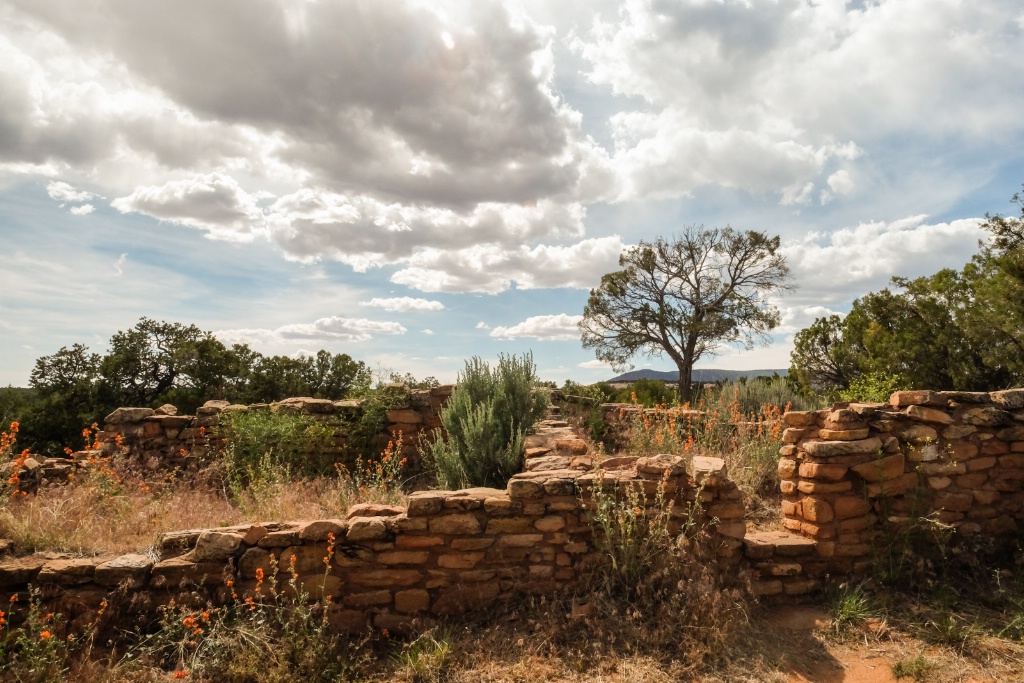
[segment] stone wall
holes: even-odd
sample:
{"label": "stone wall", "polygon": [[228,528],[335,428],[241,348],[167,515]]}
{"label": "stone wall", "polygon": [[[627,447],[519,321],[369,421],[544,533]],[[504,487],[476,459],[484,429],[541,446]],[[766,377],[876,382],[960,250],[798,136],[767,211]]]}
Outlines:
{"label": "stone wall", "polygon": [[424,491],[411,494],[405,508],[364,504],[351,507],[345,519],[260,524],[165,533],[154,557],[135,554],[118,557],[78,558],[38,555],[0,563],[0,592],[25,592],[29,584],[42,590],[45,599],[58,602],[64,615],[86,621],[117,588],[130,591],[136,612],[149,609],[187,591],[221,603],[235,593],[241,600],[257,592],[259,571],[265,577],[260,589],[265,595],[276,566],[279,586],[294,574],[298,584],[313,597],[331,596],[330,618],[336,627],[349,630],[371,625],[395,631],[424,626],[436,617],[473,609],[523,593],[554,594],[575,583],[584,567],[595,558],[592,527],[587,519],[595,488],[610,492],[636,487],[645,492],[648,506],[657,505],[660,488],[677,531],[695,504],[699,506],[698,522],[708,526],[722,566],[740,566],[745,512],[740,491],[726,476],[722,459],[695,457],[688,463],[676,455],[613,459],[594,470],[594,461],[571,453],[578,448],[563,422],[548,422],[540,433],[530,437],[533,469],[515,476],[504,490],[479,488],[457,491]]}
{"label": "stone wall", "polygon": [[[759,593],[766,594],[784,592],[786,582],[815,581],[825,576],[856,576],[870,573],[881,539],[923,524],[946,530],[949,538],[970,536],[1015,537],[1024,519],[1024,388],[987,393],[916,391],[895,392],[888,404],[851,403],[816,412],[788,412],[783,416],[786,426],[779,465],[785,533],[751,535],[747,539],[747,553],[760,573]],[[785,547],[780,555],[772,544],[781,539]]]}
{"label": "stone wall", "polygon": [[[176,407],[168,405],[157,409],[125,407],[117,409],[107,416],[103,429],[97,436],[106,455],[119,451],[151,470],[174,467],[187,467],[223,445],[223,433],[219,428],[221,416],[230,412],[264,410],[275,412],[295,412],[310,416],[333,430],[333,448],[327,448],[326,455],[336,455],[340,462],[351,441],[353,428],[358,422],[364,409],[364,401],[357,399],[335,401],[300,397],[269,404],[237,405],[222,401],[208,401],[192,415],[178,415]],[[420,436],[440,426],[440,412],[450,396],[454,386],[447,385],[425,390],[409,390],[400,384],[390,388],[396,399],[395,407],[386,411],[387,427],[379,434],[381,445],[402,433],[404,448],[403,456],[416,460]],[[90,453],[80,452],[73,455],[73,459],[85,459]]]}

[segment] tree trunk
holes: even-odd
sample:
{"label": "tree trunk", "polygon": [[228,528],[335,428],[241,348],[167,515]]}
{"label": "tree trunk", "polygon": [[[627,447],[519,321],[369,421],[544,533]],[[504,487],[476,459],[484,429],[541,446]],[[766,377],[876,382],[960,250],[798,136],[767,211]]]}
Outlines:
{"label": "tree trunk", "polygon": [[677,363],[679,375],[678,387],[679,403],[682,404],[690,403],[692,399],[692,362],[688,362],[684,359],[680,359]]}

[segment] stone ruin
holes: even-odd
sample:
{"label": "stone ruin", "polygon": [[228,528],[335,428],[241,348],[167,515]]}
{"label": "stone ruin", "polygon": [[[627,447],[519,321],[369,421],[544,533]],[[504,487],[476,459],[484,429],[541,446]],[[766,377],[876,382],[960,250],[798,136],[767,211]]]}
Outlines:
{"label": "stone ruin", "polygon": [[[0,562],[0,591],[25,592],[31,584],[65,614],[84,621],[115,591],[131,591],[133,610],[144,616],[184,591],[223,603],[232,588],[243,595],[256,589],[257,570],[294,570],[297,582],[313,597],[331,596],[330,621],[341,630],[371,626],[398,631],[421,628],[442,616],[482,607],[522,593],[554,595],[577,581],[597,552],[587,510],[596,483],[612,491],[640,487],[652,502],[659,486],[677,524],[694,504],[714,543],[720,570],[749,585],[754,595],[785,599],[818,591],[830,581],[871,575],[878,539],[893,530],[923,523],[936,524],[960,537],[1016,538],[1024,515],[1024,388],[986,393],[914,391],[894,393],[889,404],[849,403],[819,411],[786,413],[780,461],[783,529],[748,531],[741,492],[729,479],[721,458],[668,456],[606,458],[600,466],[565,422],[548,420],[526,442],[525,469],[504,488],[411,493],[407,507],[356,505],[342,519],[267,523],[164,534],[153,555],[79,558],[42,554]],[[170,421],[153,415],[113,424],[143,426],[132,438],[172,440]],[[335,562],[327,573],[323,570],[330,537],[334,539]],[[148,427],[155,422],[163,436]]]}

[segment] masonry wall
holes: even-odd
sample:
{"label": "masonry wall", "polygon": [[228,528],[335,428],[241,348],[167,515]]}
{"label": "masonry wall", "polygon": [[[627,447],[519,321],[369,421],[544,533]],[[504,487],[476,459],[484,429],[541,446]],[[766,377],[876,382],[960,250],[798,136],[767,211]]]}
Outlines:
{"label": "masonry wall", "polygon": [[[137,461],[150,470],[187,466],[223,445],[223,433],[219,428],[222,415],[240,411],[297,412],[314,418],[333,430],[333,449],[329,448],[327,454],[342,460],[364,407],[362,400],[355,399],[335,401],[300,397],[269,404],[238,405],[223,401],[208,401],[192,415],[178,415],[175,407],[168,405],[157,409],[124,407],[117,409],[107,416],[103,429],[98,436],[103,450],[108,454],[123,450],[126,456]],[[392,389],[398,400],[397,406],[387,411],[387,427],[378,435],[384,443],[402,433],[404,448],[403,456],[414,459],[418,457],[419,436],[441,426],[440,413],[454,387],[447,385],[425,390],[410,390],[397,384]],[[80,459],[89,455],[81,451],[76,456]]]}
{"label": "masonry wall", "polygon": [[[879,538],[933,521],[957,536],[1016,537],[1024,519],[1024,388],[987,393],[916,391],[895,392],[888,404],[861,403],[839,404],[828,410],[786,413],[779,468],[785,529],[797,536],[762,534],[747,538],[747,553],[763,581],[754,587],[763,595],[783,592],[786,581],[870,574]],[[784,540],[803,559],[797,562],[772,554],[772,538]]]}
{"label": "masonry wall", "polygon": [[588,512],[596,486],[610,493],[638,486],[652,507],[661,488],[677,531],[694,503],[701,509],[698,521],[709,526],[722,565],[740,566],[745,511],[738,488],[726,477],[722,459],[694,457],[689,463],[673,455],[617,459],[601,469],[570,451],[577,448],[564,423],[551,422],[529,443],[534,469],[515,476],[504,490],[479,488],[457,491],[424,491],[411,494],[407,507],[356,504],[343,519],[257,524],[228,528],[190,530],[166,534],[160,539],[157,558],[134,554],[113,558],[76,558],[40,555],[0,563],[0,592],[24,592],[31,583],[64,613],[82,621],[91,618],[103,598],[113,600],[115,591],[130,591],[134,611],[144,615],[176,595],[224,602],[234,593],[241,599],[269,591],[269,578],[276,575],[279,590],[294,573],[298,584],[313,597],[331,596],[331,622],[340,629],[360,629],[369,624],[394,631],[422,627],[434,618],[473,609],[523,593],[554,594],[575,583],[596,552]]}

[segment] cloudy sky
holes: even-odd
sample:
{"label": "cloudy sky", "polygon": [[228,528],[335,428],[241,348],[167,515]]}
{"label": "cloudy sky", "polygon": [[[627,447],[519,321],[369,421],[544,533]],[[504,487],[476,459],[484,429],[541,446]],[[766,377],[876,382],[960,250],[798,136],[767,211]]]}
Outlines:
{"label": "cloudy sky", "polygon": [[[784,318],[771,346],[750,351],[726,348],[702,367],[786,368],[793,334],[822,314],[847,311],[854,297],[884,287],[892,275],[914,276],[963,265],[976,250],[984,212],[1013,212],[1008,198],[1024,183],[1024,9],[1018,0],[744,0],[511,1],[247,0],[0,0],[0,384],[26,385],[35,358],[79,341],[100,352],[112,333],[145,317],[196,324],[227,342],[246,342],[263,353],[345,352],[373,366],[452,380],[465,358],[533,350],[543,379],[596,381],[612,374],[581,348],[576,327],[588,293],[626,247],[697,223],[781,234],[798,289],[777,301]],[[636,366],[672,369],[668,360],[639,358]]]}

